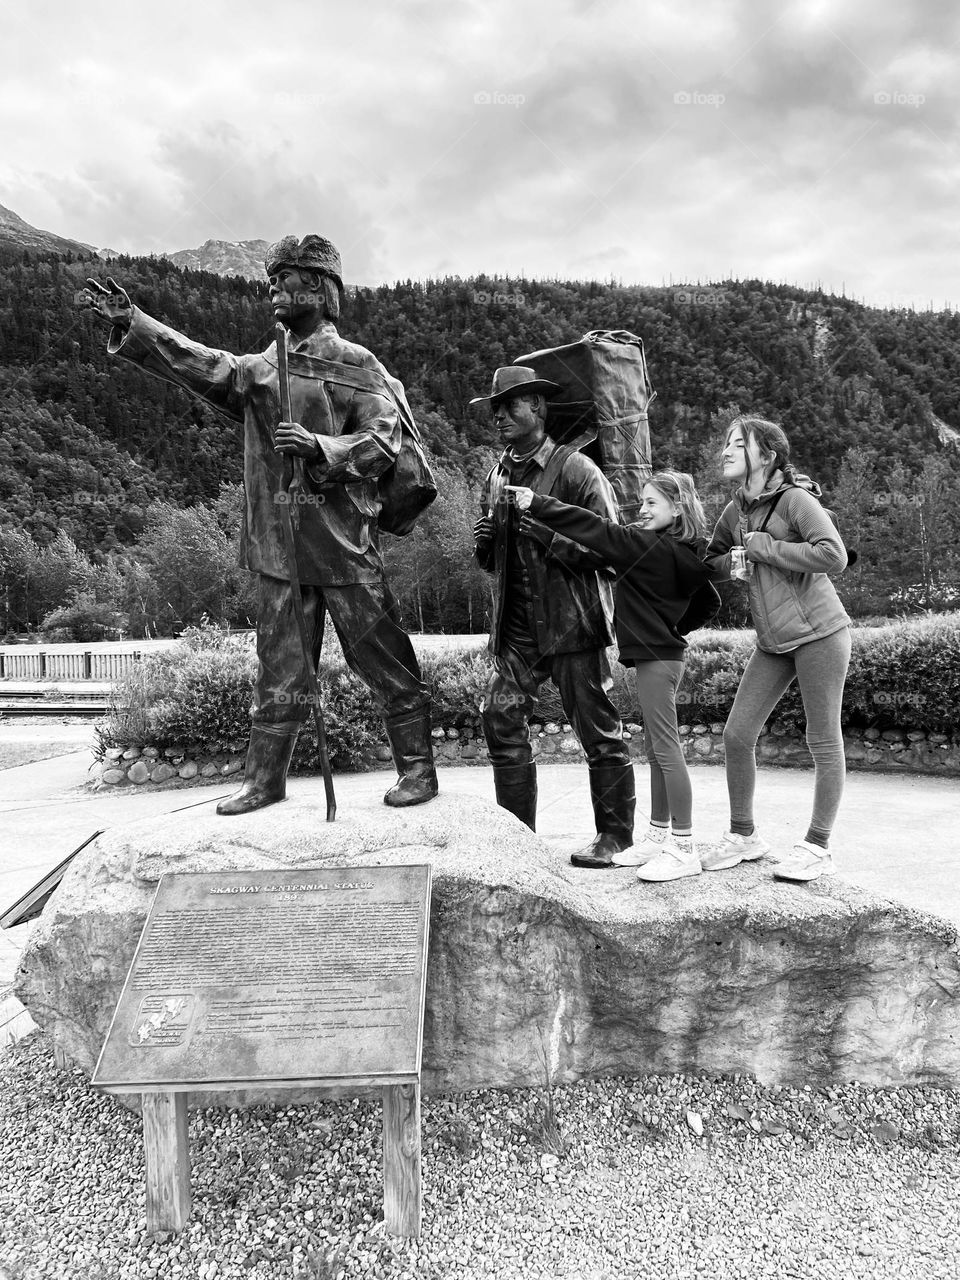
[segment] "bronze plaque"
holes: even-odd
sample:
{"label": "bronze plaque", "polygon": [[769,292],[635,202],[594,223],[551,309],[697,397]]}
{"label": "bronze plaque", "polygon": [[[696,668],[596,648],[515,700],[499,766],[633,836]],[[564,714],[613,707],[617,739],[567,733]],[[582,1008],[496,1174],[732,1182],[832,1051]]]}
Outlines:
{"label": "bronze plaque", "polygon": [[115,1091],[180,1090],[271,1083],[390,1084],[419,1078],[421,1054],[431,882],[430,865],[213,873],[166,873],[161,878],[92,1080],[96,1086]]}

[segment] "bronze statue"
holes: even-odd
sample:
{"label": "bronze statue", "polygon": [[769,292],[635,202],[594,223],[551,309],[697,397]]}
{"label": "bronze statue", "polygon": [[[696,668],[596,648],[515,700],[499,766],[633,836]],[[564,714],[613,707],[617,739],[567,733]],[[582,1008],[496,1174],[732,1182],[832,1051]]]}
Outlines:
{"label": "bronze statue", "polygon": [[[286,775],[301,725],[308,718],[310,682],[298,632],[295,606],[301,605],[315,670],[328,611],[349,666],[372,690],[382,715],[400,778],[383,799],[390,806],[407,806],[431,800],[438,790],[432,752],[429,693],[384,574],[378,538],[385,497],[409,472],[409,444],[420,446],[402,387],[368,350],[340,338],[336,326],[343,294],[341,262],[335,246],[318,235],[288,236],[269,248],[265,264],[274,316],[287,330],[286,350],[291,404],[289,420],[283,420],[276,342],[261,353],[239,356],[200,345],[141,312],[110,277],[107,288],[91,279],[80,300],[111,325],[108,350],[201,397],[229,421],[243,423],[245,510],[240,565],[260,575],[257,632],[258,669],[244,782],[239,791],[218,805],[218,814],[241,814],[284,799]],[[402,533],[434,493],[427,472],[404,510],[391,509],[391,527]],[[285,501],[299,526],[293,572],[288,567],[281,514]],[[299,578],[299,601],[291,583]]]}
{"label": "bronze statue", "polygon": [[634,774],[619,715],[608,694],[613,684],[605,647],[612,645],[613,583],[601,557],[528,517],[522,522],[504,487],[520,485],[616,520],[617,506],[612,487],[598,467],[573,446],[556,444],[545,432],[547,399],[561,389],[526,366],[508,366],[495,371],[490,395],[472,400],[471,404],[489,404],[504,452],[487,477],[483,513],[473,529],[479,566],[496,575],[495,611],[489,646],[495,668],[480,709],[499,802],[534,830],[537,804],[537,775],[529,740],[529,716],[540,686],[550,677],[559,689],[564,711],[587,756],[597,835],[588,847],[572,856],[574,866],[608,868],[614,854],[632,845],[635,798]]}

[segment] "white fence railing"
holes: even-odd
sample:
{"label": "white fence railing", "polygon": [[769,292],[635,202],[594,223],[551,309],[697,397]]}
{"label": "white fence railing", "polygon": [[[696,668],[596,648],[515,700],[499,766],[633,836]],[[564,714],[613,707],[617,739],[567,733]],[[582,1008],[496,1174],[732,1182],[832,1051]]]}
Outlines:
{"label": "white fence railing", "polygon": [[149,641],[141,649],[135,645],[113,646],[109,644],[48,646],[20,645],[0,646],[0,680],[15,681],[29,680],[72,681],[90,680],[111,682],[128,672],[144,658],[161,647],[169,647],[161,642]]}

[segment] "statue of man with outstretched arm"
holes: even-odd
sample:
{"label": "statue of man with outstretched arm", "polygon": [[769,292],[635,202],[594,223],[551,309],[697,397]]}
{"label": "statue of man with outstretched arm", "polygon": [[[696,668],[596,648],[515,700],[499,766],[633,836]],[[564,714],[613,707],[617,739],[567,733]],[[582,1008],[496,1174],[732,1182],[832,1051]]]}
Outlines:
{"label": "statue of man with outstretched arm", "polygon": [[200,397],[231,421],[243,424],[245,505],[240,564],[259,575],[257,634],[258,667],[244,781],[240,790],[217,806],[220,814],[241,814],[284,799],[287,772],[300,727],[309,716],[309,689],[281,523],[282,503],[295,495],[285,492],[284,464],[290,454],[302,460],[302,486],[296,493],[299,527],[296,542],[297,575],[314,667],[319,658],[326,612],[330,615],[348,665],[371,689],[383,717],[400,779],[383,797],[389,806],[406,806],[428,801],[438,793],[432,751],[429,693],[385,577],[379,546],[380,478],[396,462],[402,442],[401,412],[409,415],[402,387],[369,351],[340,337],[336,327],[343,292],[341,262],[335,246],[318,235],[288,236],[270,247],[265,262],[273,314],[286,327],[292,420],[282,420],[276,343],[262,353],[239,356],[200,345],[141,312],[117,283],[89,281],[79,300],[111,326],[107,350]]}

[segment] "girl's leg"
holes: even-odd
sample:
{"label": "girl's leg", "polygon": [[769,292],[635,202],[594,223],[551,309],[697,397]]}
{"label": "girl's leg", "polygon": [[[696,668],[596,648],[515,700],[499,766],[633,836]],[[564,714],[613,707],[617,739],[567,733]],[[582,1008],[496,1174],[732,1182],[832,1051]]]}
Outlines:
{"label": "girl's leg", "polygon": [[813,812],[805,840],[826,850],[842,796],[845,779],[845,759],[841,726],[841,708],[843,691],[851,650],[851,635],[848,626],[826,638],[803,645],[794,654],[798,681],[807,721],[806,741],[815,763],[815,782]]}
{"label": "girl's leg", "polygon": [[644,724],[645,737],[650,775],[650,826],[665,833],[670,829],[670,806],[663,772],[653,750],[650,730],[647,720],[647,714],[640,696],[641,681],[639,674],[640,669],[648,667],[649,663],[641,662],[634,665],[635,694]]}
{"label": "girl's leg", "polygon": [[671,819],[672,837],[662,846],[659,854],[641,866],[637,874],[641,881],[659,882],[699,875],[702,869],[691,833],[692,795],[689,775],[679,740],[676,711],[676,692],[683,674],[683,661],[654,660],[637,664],[638,678],[638,695],[641,703],[650,751],[661,771]]}
{"label": "girl's leg", "polygon": [[674,832],[690,834],[692,813],[692,793],[689,775],[679,739],[676,711],[676,692],[684,671],[683,661],[639,661],[635,667],[638,699],[642,711],[651,770],[651,820],[672,821]]}
{"label": "girl's leg", "polygon": [[762,726],[795,677],[794,654],[775,655],[756,649],[749,660],[742,676],[731,712],[724,729],[725,767],[731,814],[730,832],[748,838],[754,831],[753,806],[756,778],[755,748]]}

